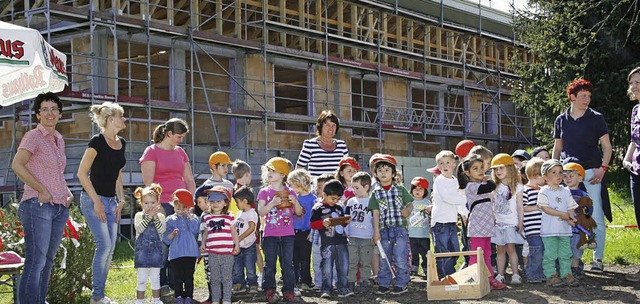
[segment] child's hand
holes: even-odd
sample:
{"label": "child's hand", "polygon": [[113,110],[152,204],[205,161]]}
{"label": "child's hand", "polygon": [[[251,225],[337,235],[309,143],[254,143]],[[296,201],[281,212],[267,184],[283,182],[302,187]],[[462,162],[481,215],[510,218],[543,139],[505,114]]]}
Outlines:
{"label": "child's hand", "polygon": [[234,247],[233,251],[232,252],[233,255],[236,255],[240,253],[240,249],[239,245],[236,244]]}
{"label": "child's hand", "polygon": [[293,203],[294,204],[299,204],[299,203],[295,197],[294,195],[290,194],[289,194],[288,198],[289,202]]}
{"label": "child's hand", "polygon": [[271,202],[269,203],[272,204],[274,206],[278,206],[281,202],[281,198],[279,196],[275,196]]}
{"label": "child's hand", "polygon": [[167,236],[169,240],[172,240],[178,236],[179,230],[177,227],[176,229],[175,229]]}
{"label": "child's hand", "polygon": [[324,227],[326,228],[330,227],[331,223],[329,219],[327,218],[322,221],[324,222],[322,222]]}
{"label": "child's hand", "polygon": [[570,219],[570,215],[567,211],[567,213],[562,213],[562,215],[560,216],[562,220],[567,221],[571,220]]}
{"label": "child's hand", "polygon": [[576,220],[574,219],[570,219],[568,222],[570,226],[575,227],[576,223]]}
{"label": "child's hand", "polygon": [[373,238],[372,239],[372,243],[375,244],[380,240],[381,240],[381,238],[379,232],[374,232]]}
{"label": "child's hand", "polygon": [[349,217],[345,220],[345,224],[342,226],[344,226],[348,225],[351,221],[351,217]]}
{"label": "child's hand", "polygon": [[521,233],[525,230],[524,229],[523,223],[519,223],[517,227],[517,231],[520,233]]}
{"label": "child's hand", "polygon": [[206,248],[204,244],[203,243],[200,247],[200,251],[201,253],[205,253],[206,252]]}
{"label": "child's hand", "polygon": [[426,207],[425,206],[424,210],[427,214],[431,214],[432,210],[432,206],[430,205]]}

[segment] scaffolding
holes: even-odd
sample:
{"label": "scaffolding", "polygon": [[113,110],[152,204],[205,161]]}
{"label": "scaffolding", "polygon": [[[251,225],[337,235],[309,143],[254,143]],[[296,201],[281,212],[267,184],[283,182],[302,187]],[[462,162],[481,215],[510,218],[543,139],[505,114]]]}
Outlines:
{"label": "scaffolding", "polygon": [[[71,186],[79,188],[75,174],[87,140],[99,130],[92,127],[86,111],[90,105],[113,100],[124,106],[128,122],[123,135],[128,141],[128,161],[123,177],[126,186],[136,186],[142,182],[138,158],[150,141],[153,127],[171,117],[179,117],[189,121],[191,130],[186,145],[197,180],[209,177],[208,155],[215,150],[222,150],[256,167],[277,154],[295,161],[303,140],[313,136],[316,115],[324,109],[331,109],[341,117],[341,129],[337,136],[347,141],[351,153],[365,164],[367,156],[380,151],[400,155],[431,157],[441,149],[452,149],[461,138],[475,139],[497,150],[511,150],[534,143],[531,119],[523,115],[508,99],[513,88],[521,84],[508,64],[515,55],[522,61],[534,60],[517,41],[511,28],[509,15],[462,0],[381,1],[303,0],[73,0],[49,1],[9,0],[1,9],[0,20],[39,29],[52,45],[68,55],[69,88],[60,95],[66,106],[59,126],[67,143],[68,166],[66,175]],[[28,100],[20,104],[0,110],[2,147],[9,165],[17,138],[31,128]],[[5,190],[14,188],[17,180],[8,167],[3,169]]]}

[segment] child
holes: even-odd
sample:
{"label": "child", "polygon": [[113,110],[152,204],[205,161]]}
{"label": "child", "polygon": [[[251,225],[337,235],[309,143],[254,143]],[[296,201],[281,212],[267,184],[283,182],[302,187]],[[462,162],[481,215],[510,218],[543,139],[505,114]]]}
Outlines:
{"label": "child", "polygon": [[202,243],[200,247],[200,252],[207,252],[209,257],[209,265],[211,276],[211,283],[210,281],[212,301],[216,303],[220,301],[224,304],[231,304],[232,282],[232,271],[234,259],[234,255],[240,253],[237,231],[232,228],[234,217],[228,213],[229,205],[232,197],[230,191],[226,187],[218,185],[206,191],[207,197],[207,203],[210,213],[206,214],[203,219],[205,229],[202,233]]}
{"label": "child", "polygon": [[[254,202],[254,195],[251,189],[246,186],[241,186],[233,195],[239,210],[238,217],[235,222],[235,227],[237,231],[240,253],[234,257],[233,276],[233,292],[239,292],[248,289],[250,293],[258,293],[258,288],[256,269],[257,252],[256,245],[256,236],[255,232],[258,221],[258,216],[255,210],[252,206]],[[245,275],[245,268],[246,270],[246,278]]]}
{"label": "child", "polygon": [[[321,249],[320,250],[321,244],[320,236],[317,230],[311,229],[310,231],[309,240],[312,245],[312,251],[313,271],[314,275],[313,280],[314,285],[313,290],[320,291],[322,286]],[[321,202],[322,190],[325,183],[331,180],[335,180],[335,176],[330,174],[323,174],[316,178],[316,186],[315,193],[316,197],[316,202]]]}
{"label": "child", "polygon": [[469,155],[479,155],[482,160],[484,164],[483,167],[485,171],[485,175],[486,173],[487,175],[490,170],[491,164],[491,162],[494,156],[492,152],[488,149],[485,147],[481,145],[476,145],[470,150]]}
{"label": "child", "polygon": [[[230,193],[233,193],[234,185],[233,183],[226,179],[228,172],[229,166],[232,162],[228,155],[222,151],[218,151],[211,154],[208,161],[211,175],[199,188],[206,186],[214,186],[221,185],[229,189]],[[238,212],[236,205],[232,202],[233,203],[228,209],[230,213],[234,215]],[[196,214],[200,215],[202,211],[196,209]],[[197,188],[195,192],[199,192]]]}
{"label": "child", "polygon": [[[495,219],[492,201],[492,193],[496,187],[495,183],[485,176],[484,164],[480,156],[476,155],[471,155],[463,160],[458,167],[457,173],[459,188],[465,190],[467,202],[467,206],[469,210],[468,221],[468,235],[471,248],[474,250],[479,247],[483,249],[484,257],[485,262],[490,274],[489,281],[491,289],[503,289],[507,286],[493,277],[493,270],[490,253],[492,249],[491,242],[491,238],[494,234],[494,223]],[[477,256],[471,255],[469,265],[477,264]]]}
{"label": "child", "polygon": [[302,289],[310,289],[314,286],[311,277],[311,255],[312,245],[309,241],[309,237],[311,229],[310,224],[312,209],[317,200],[317,196],[311,192],[312,177],[305,169],[297,169],[289,173],[287,180],[289,184],[297,194],[299,202],[303,209],[303,215],[300,216],[294,215],[294,227],[295,235],[294,244],[293,265],[296,282],[301,284]]}
{"label": "child", "polygon": [[422,260],[422,269],[425,276],[427,272],[427,253],[430,249],[430,242],[429,215],[431,212],[431,203],[427,197],[428,193],[429,183],[425,177],[416,177],[412,179],[410,191],[414,199],[413,203],[414,209],[409,218],[409,236],[411,252],[411,271],[412,275],[417,275],[420,264],[420,257]]}
{"label": "child", "polygon": [[346,228],[346,232],[348,239],[349,263],[348,278],[349,286],[353,292],[356,286],[358,269],[360,269],[360,279],[357,285],[361,290],[365,291],[369,286],[369,277],[371,274],[371,261],[374,250],[374,245],[371,240],[374,232],[372,215],[368,207],[369,203],[371,179],[370,175],[365,172],[358,172],[352,178],[351,186],[352,185],[355,196],[347,201],[345,214],[352,216],[349,224]]}
{"label": "child", "polygon": [[[571,275],[571,237],[572,233],[571,226],[575,225],[574,211],[578,206],[572,197],[570,191],[561,185],[563,167],[559,160],[551,159],[544,162],[541,168],[541,171],[547,184],[541,188],[538,195],[538,206],[542,211],[541,230],[540,232],[544,246],[543,270],[547,280],[547,285],[557,287],[566,284],[570,286],[576,286],[580,283]],[[560,278],[556,271],[556,260],[558,261],[560,273]]]}
{"label": "child", "polygon": [[[291,302],[295,301],[294,289],[295,285],[295,278],[293,270],[293,248],[295,236],[293,225],[293,215],[302,215],[303,210],[294,191],[285,185],[286,179],[290,171],[288,161],[280,157],[273,157],[262,168],[266,186],[261,189],[258,195],[258,208],[260,216],[265,216],[265,224],[262,244],[265,258],[264,281],[262,285],[268,303],[275,303],[279,301],[279,297],[275,289],[276,285],[275,277],[276,271],[276,262],[279,258],[282,272],[283,284],[282,291],[285,301]],[[287,194],[278,196],[278,192]],[[287,207],[278,206],[282,204]],[[286,206],[287,201],[290,205]]]}
{"label": "child", "polygon": [[542,212],[537,206],[538,194],[540,189],[545,183],[544,178],[541,173],[541,167],[544,162],[541,158],[534,157],[525,165],[525,173],[529,179],[528,183],[524,186],[523,195],[523,217],[524,231],[529,248],[529,252],[525,269],[528,283],[540,283],[545,279],[542,266],[544,252],[544,248],[540,234]]}
{"label": "child", "polygon": [[169,254],[168,259],[174,270],[174,278],[175,304],[192,304],[194,285],[194,277],[196,258],[200,256],[197,242],[195,237],[199,230],[199,219],[190,212],[190,208],[194,206],[193,196],[187,189],[179,189],[173,192],[173,205],[175,213],[166,218],[166,230],[163,236],[163,242],[169,246]]}
{"label": "child", "polygon": [[[574,201],[578,202],[583,197],[588,196],[587,192],[581,189],[580,185],[584,179],[585,175],[585,170],[581,165],[575,162],[568,162],[563,167],[563,175],[565,184],[570,191]],[[572,260],[572,273],[575,279],[581,279],[584,275],[582,267],[583,265],[581,260],[584,250],[576,247],[580,237],[578,228],[574,227],[572,230],[573,233],[571,238]],[[592,207],[587,213],[588,217],[592,215],[593,209]]]}
{"label": "child", "polygon": [[[395,177],[397,164],[395,158],[390,155],[384,155],[374,160],[373,166],[378,184],[373,190],[370,197],[369,208],[373,214],[373,222],[374,232],[373,239],[375,243],[380,242],[389,262],[395,266],[396,276],[395,285],[391,291],[392,294],[404,294],[407,290],[407,285],[410,279],[408,263],[409,249],[409,243],[406,219],[413,210],[413,196],[402,186],[393,183]],[[390,290],[393,270],[386,263],[380,263],[380,271],[377,278],[379,286],[376,294],[388,294]]]}
{"label": "child", "polygon": [[322,261],[321,262],[323,279],[321,298],[329,298],[333,283],[333,269],[335,264],[337,271],[337,278],[338,296],[342,298],[353,295],[353,293],[349,288],[347,282],[348,265],[349,255],[344,228],[349,222],[348,218],[346,221],[340,224],[332,224],[330,219],[335,218],[344,217],[344,210],[342,206],[339,202],[345,189],[339,181],[330,181],[324,184],[322,197],[322,201],[318,206],[314,206],[311,218],[311,228],[319,231],[321,238]]}
{"label": "child", "polygon": [[344,206],[350,198],[354,197],[353,188],[352,190],[351,184],[352,178],[354,174],[361,170],[361,167],[353,157],[346,156],[340,160],[338,169],[336,173],[335,178],[340,181],[343,185],[345,189],[344,194],[341,198],[341,202]]}
{"label": "child", "polygon": [[497,247],[497,254],[496,258],[498,275],[496,277],[497,280],[504,284],[505,276],[506,259],[505,252],[508,254],[512,272],[511,284],[517,285],[522,284],[522,279],[518,271],[518,257],[516,251],[515,244],[523,244],[524,240],[522,235],[523,231],[523,186],[520,182],[520,175],[512,157],[505,153],[500,153],[494,157],[491,163],[492,174],[492,178],[497,185],[494,200],[495,226],[495,233],[491,240]]}
{"label": "child", "polygon": [[251,173],[251,167],[245,162],[237,158],[232,165],[232,173],[236,180],[234,187],[234,194],[241,186],[250,186],[252,178]]}
{"label": "child", "polygon": [[160,270],[163,265],[162,248],[162,234],[166,231],[165,215],[158,210],[161,208],[159,200],[163,188],[159,185],[154,183],[147,187],[143,188],[139,187],[134,191],[134,196],[142,208],[141,212],[136,213],[134,220],[136,235],[134,259],[134,267],[138,270],[137,289],[137,297],[136,304],[140,304],[144,302],[147,281],[150,281],[151,285],[153,299],[151,304],[161,304],[160,295]]}
{"label": "child", "polygon": [[[460,193],[458,182],[456,178],[453,174],[456,165],[455,160],[455,156],[452,151],[444,150],[436,154],[436,161],[441,173],[435,178],[433,188],[433,202],[431,216],[431,230],[433,234],[434,242],[435,253],[460,252],[457,234],[457,223],[459,207],[466,204],[466,198]],[[455,265],[458,257],[438,258],[436,261],[438,276],[442,278],[455,272]]]}

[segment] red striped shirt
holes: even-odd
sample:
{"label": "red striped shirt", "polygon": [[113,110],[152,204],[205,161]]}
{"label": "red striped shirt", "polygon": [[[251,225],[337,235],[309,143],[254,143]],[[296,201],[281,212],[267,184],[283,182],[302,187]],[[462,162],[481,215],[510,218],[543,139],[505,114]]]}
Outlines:
{"label": "red striped shirt", "polygon": [[204,218],[204,224],[207,234],[205,246],[208,253],[217,254],[232,254],[234,247],[233,237],[232,236],[231,231],[234,219],[233,215],[219,215],[207,214]]}

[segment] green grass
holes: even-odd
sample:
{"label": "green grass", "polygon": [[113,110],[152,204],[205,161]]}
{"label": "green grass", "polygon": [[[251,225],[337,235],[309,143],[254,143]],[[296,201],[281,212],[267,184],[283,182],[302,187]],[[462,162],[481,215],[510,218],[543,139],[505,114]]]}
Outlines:
{"label": "green grass", "polygon": [[[127,242],[118,242],[106,288],[106,294],[113,300],[121,303],[130,301],[135,298],[135,289],[137,277],[137,273],[133,265],[133,243]],[[621,265],[640,264],[640,241],[638,229],[614,229],[607,229],[607,241],[605,251],[605,264],[617,264]],[[636,223],[634,211],[628,188],[613,186],[610,190],[610,195],[614,220],[613,225],[635,225]],[[195,281],[196,288],[205,288],[205,276],[202,263],[196,266]],[[592,250],[585,250],[583,258],[584,263],[588,265],[592,260]],[[12,303],[12,296],[4,294],[0,297],[0,304]],[[84,302],[88,302],[91,290],[85,290],[80,297]],[[1,286],[0,292],[7,292],[10,290],[5,286]],[[147,297],[150,297],[151,288],[147,287]]]}

